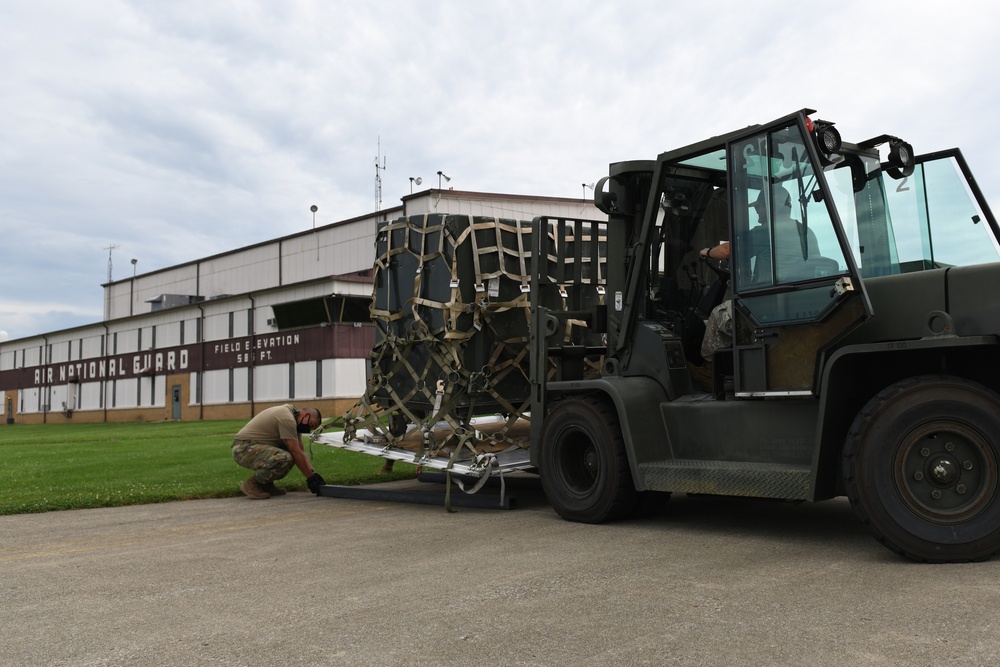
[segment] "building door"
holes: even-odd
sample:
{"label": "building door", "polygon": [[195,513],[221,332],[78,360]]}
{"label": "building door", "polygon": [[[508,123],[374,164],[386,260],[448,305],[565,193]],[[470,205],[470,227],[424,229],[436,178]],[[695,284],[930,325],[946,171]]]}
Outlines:
{"label": "building door", "polygon": [[181,385],[172,385],[172,420],[181,420]]}

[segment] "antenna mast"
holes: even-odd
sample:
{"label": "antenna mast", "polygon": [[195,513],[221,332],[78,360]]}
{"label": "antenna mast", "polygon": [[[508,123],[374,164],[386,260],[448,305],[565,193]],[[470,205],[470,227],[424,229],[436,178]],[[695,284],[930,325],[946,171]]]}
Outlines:
{"label": "antenna mast", "polygon": [[112,254],[113,250],[119,247],[117,244],[112,244],[105,248],[109,254],[108,258],[107,279],[107,283],[112,282]]}
{"label": "antenna mast", "polygon": [[[107,284],[110,284],[112,280],[112,252],[119,247],[117,244],[111,244],[104,249],[108,250]],[[105,303],[105,320],[111,319],[111,301],[108,289],[105,289],[105,293],[104,297]],[[131,307],[131,298],[130,300],[130,309]]]}
{"label": "antenna mast", "polygon": [[381,210],[382,196],[382,183],[381,172],[386,169],[386,157],[381,155],[380,144],[380,134],[378,140],[378,148],[375,160],[375,170],[376,168],[375,183],[376,213]]}

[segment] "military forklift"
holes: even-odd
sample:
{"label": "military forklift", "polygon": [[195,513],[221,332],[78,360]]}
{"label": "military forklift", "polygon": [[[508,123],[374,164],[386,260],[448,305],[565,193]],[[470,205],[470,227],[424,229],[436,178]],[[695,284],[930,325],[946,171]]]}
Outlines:
{"label": "military forklift", "polygon": [[[818,502],[845,494],[858,517],[887,548],[913,560],[935,562],[983,560],[1000,550],[1000,296],[1000,229],[958,149],[915,157],[911,145],[889,134],[856,143],[842,141],[838,128],[807,110],[660,154],[655,160],[613,163],[593,195],[608,221],[537,219],[533,222],[530,331],[530,460],[554,509],[567,520],[596,523],[623,518],[660,506],[674,492]],[[728,313],[729,338],[703,356],[704,332],[714,313]],[[703,260],[700,251],[728,242],[729,261]],[[587,237],[607,239],[605,244],[566,243]]]}

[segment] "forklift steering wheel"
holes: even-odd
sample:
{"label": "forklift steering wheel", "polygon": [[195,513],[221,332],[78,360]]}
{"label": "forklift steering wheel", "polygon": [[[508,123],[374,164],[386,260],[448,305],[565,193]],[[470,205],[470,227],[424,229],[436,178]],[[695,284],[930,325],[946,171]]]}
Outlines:
{"label": "forklift steering wheel", "polygon": [[716,274],[721,281],[728,282],[731,276],[728,266],[728,260],[725,259],[721,260],[704,256],[699,256],[700,260],[711,270]]}

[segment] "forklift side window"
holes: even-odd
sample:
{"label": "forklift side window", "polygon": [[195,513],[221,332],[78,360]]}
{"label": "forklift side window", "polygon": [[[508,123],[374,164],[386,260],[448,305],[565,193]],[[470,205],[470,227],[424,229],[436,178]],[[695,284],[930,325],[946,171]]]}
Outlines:
{"label": "forklift side window", "polygon": [[993,235],[960,167],[954,157],[948,156],[918,164],[912,176],[896,181],[883,176],[895,232],[895,239],[900,271],[907,272],[952,266],[965,266],[1000,261],[1000,247]]}
{"label": "forklift side window", "polygon": [[826,169],[826,178],[861,275],[868,278],[954,266],[963,266],[1000,261],[1000,248],[957,160],[952,154],[918,163],[910,176],[895,180],[882,171],[877,157],[847,155],[844,161]]}

